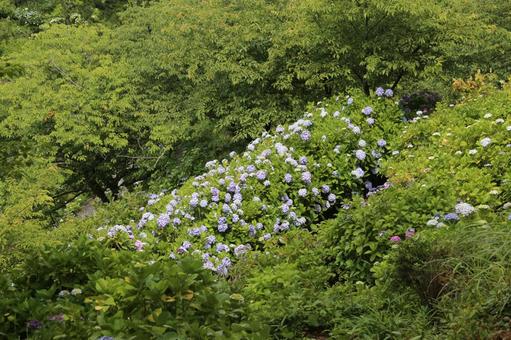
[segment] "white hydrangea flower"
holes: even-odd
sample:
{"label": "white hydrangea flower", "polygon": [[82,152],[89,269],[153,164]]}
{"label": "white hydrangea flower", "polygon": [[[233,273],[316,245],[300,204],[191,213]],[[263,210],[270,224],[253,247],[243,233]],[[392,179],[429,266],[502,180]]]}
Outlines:
{"label": "white hydrangea flower", "polygon": [[481,146],[486,147],[492,143],[490,142],[492,142],[490,138],[486,137],[487,138],[483,138],[480,142]]}

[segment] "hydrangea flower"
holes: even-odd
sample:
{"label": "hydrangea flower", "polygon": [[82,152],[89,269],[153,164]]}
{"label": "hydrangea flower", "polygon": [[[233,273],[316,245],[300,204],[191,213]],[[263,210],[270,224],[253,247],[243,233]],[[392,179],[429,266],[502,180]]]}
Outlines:
{"label": "hydrangea flower", "polygon": [[358,149],[360,150],[356,150],[355,153],[356,158],[360,160],[364,160],[366,156],[366,153],[362,150]]}
{"label": "hydrangea flower", "polygon": [[386,97],[392,97],[394,94],[392,89],[388,89],[384,91],[386,92],[384,93]]}
{"label": "hydrangea flower", "polygon": [[486,147],[492,143],[490,142],[492,142],[490,138],[486,137],[487,138],[483,138],[480,142],[481,146]]}
{"label": "hydrangea flower", "polygon": [[299,164],[303,165],[307,165],[308,161],[307,157],[305,156],[301,156],[299,159]]}
{"label": "hydrangea flower", "polygon": [[221,263],[217,268],[216,272],[223,276],[227,276],[228,274],[228,270],[231,265],[231,262],[229,258],[227,257],[226,257],[222,259]]}
{"label": "hydrangea flower", "polygon": [[266,179],[267,174],[266,171],[262,170],[258,170],[256,174],[256,178],[261,181]]}
{"label": "hydrangea flower", "polygon": [[72,288],[71,295],[76,296],[82,294],[82,290],[79,288],[74,288],[73,290]]}
{"label": "hydrangea flower", "polygon": [[336,195],[332,193],[331,192],[328,196],[328,198],[327,198],[329,202],[335,202],[336,198]]}
{"label": "hydrangea flower", "polygon": [[143,241],[137,240],[136,239],[134,246],[135,244],[136,251],[143,251],[143,246],[144,248],[145,243],[141,242]]}
{"label": "hydrangea flower", "polygon": [[369,123],[367,124],[371,126],[372,125],[375,123],[375,119],[371,117],[370,117],[366,119],[366,122]]}
{"label": "hydrangea flower", "polygon": [[229,252],[229,247],[226,245],[222,243],[218,243],[216,247],[216,251],[220,253],[221,252]]}
{"label": "hydrangea flower", "polygon": [[372,107],[368,106],[366,106],[363,110],[362,108],[362,113],[365,115],[370,115],[373,111]]}
{"label": "hydrangea flower", "polygon": [[454,213],[449,213],[445,215],[444,218],[447,221],[458,221],[459,219],[459,218],[458,214]]}
{"label": "hydrangea flower", "polygon": [[379,97],[383,96],[385,92],[385,91],[382,87],[378,87],[375,91],[375,94]]}
{"label": "hydrangea flower", "polygon": [[392,236],[390,239],[390,241],[394,243],[398,243],[402,241],[401,240],[400,236],[394,235],[396,236]]}
{"label": "hydrangea flower", "polygon": [[377,145],[380,147],[385,147],[387,144],[386,140],[382,139],[380,139],[377,141]]}
{"label": "hydrangea flower", "polygon": [[300,135],[300,137],[303,141],[307,141],[310,140],[311,136],[310,132],[308,130],[304,130]]}
{"label": "hydrangea flower", "polygon": [[357,178],[360,178],[364,176],[365,172],[361,168],[357,168],[350,173]]}
{"label": "hydrangea flower", "polygon": [[312,176],[310,172],[306,171],[307,172],[303,172],[301,176],[302,181],[306,183],[306,184],[310,184],[312,179]]}
{"label": "hydrangea flower", "polygon": [[463,203],[458,203],[455,207],[455,212],[463,216],[467,216],[474,212],[475,210],[475,208],[471,205],[467,203],[465,203],[461,202]]}
{"label": "hydrangea flower", "polygon": [[251,248],[250,245],[240,245],[236,247],[235,247],[234,251],[234,255],[237,257],[239,257],[244,254],[248,252]]}
{"label": "hydrangea flower", "polygon": [[414,228],[409,228],[405,233],[405,238],[408,239],[412,238],[415,235],[416,231]]}
{"label": "hydrangea flower", "polygon": [[350,105],[352,104],[354,100],[352,99],[354,98],[350,97],[347,99],[347,104]]}
{"label": "hydrangea flower", "polygon": [[323,193],[328,194],[330,191],[330,187],[327,185],[322,185],[321,190],[322,188]]}
{"label": "hydrangea flower", "polygon": [[287,183],[291,183],[292,181],[292,175],[288,173],[287,172],[284,176],[284,182]]}
{"label": "hydrangea flower", "polygon": [[307,189],[303,188],[298,190],[298,195],[301,197],[305,197],[307,194]]}

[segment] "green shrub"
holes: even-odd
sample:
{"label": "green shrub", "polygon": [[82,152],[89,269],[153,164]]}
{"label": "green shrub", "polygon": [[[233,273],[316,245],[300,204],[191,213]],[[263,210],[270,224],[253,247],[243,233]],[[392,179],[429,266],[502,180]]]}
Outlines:
{"label": "green shrub", "polygon": [[201,261],[190,257],[184,258],[178,262],[170,261],[166,258],[157,258],[146,252],[115,251],[105,247],[96,241],[81,238],[70,245],[48,248],[32,257],[26,264],[23,272],[12,280],[2,275],[2,290],[6,292],[0,299],[0,334],[9,338],[26,334],[32,337],[43,338],[62,336],[78,338],[111,335],[121,338],[155,337],[200,339],[250,336],[252,332],[257,333],[257,329],[241,321],[243,308],[241,298],[231,294],[226,281],[203,269]]}

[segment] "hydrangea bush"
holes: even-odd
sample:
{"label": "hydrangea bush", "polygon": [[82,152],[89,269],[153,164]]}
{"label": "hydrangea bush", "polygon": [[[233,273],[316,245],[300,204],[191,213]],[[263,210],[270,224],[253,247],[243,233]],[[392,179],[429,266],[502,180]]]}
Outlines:
{"label": "hydrangea bush", "polygon": [[192,253],[203,257],[204,267],[226,276],[233,260],[250,250],[263,250],[266,245],[277,242],[281,234],[293,228],[309,229],[317,223],[335,214],[354,193],[373,193],[388,187],[380,168],[382,159],[388,152],[387,136],[398,128],[402,123],[399,109],[392,99],[392,91],[387,89],[371,100],[360,95],[332,99],[310,107],[304,117],[286,127],[279,126],[271,132],[266,132],[249,144],[242,154],[231,153],[230,159],[209,161],[206,165],[207,172],[188,181],[179,189],[151,196],[146,207],[141,208],[142,215],[138,223],[101,228],[100,238],[109,244],[141,251],[151,251],[173,258]]}

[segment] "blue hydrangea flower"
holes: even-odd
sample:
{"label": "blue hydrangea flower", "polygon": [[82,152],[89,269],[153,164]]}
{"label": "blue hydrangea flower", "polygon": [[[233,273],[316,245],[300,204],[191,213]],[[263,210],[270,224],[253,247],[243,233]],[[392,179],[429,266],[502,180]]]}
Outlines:
{"label": "blue hydrangea flower", "polygon": [[291,183],[292,181],[292,175],[288,173],[287,172],[284,176],[284,182],[287,183]]}
{"label": "blue hydrangea flower", "polygon": [[385,92],[385,91],[382,87],[378,87],[375,91],[375,94],[379,97],[383,96]]}
{"label": "blue hydrangea flower", "polygon": [[388,97],[392,97],[394,94],[392,89],[387,89],[385,92],[385,96]]}
{"label": "blue hydrangea flower", "polygon": [[323,193],[328,194],[330,191],[330,187],[327,185],[322,185],[321,190],[322,188]]}
{"label": "blue hydrangea flower", "polygon": [[328,196],[328,201],[333,203],[333,201],[334,203],[336,199],[336,195],[332,193],[331,192]]}
{"label": "blue hydrangea flower", "polygon": [[299,159],[299,163],[302,165],[307,165],[308,161],[307,157],[305,156],[301,156]]}
{"label": "blue hydrangea flower", "polygon": [[450,221],[458,221],[459,219],[459,218],[458,214],[454,213],[449,213],[444,216],[444,218],[445,220]]}
{"label": "blue hydrangea flower", "polygon": [[384,139],[380,139],[377,141],[377,145],[380,147],[385,147],[387,143]]}
{"label": "blue hydrangea flower", "polygon": [[347,104],[350,105],[353,103],[353,98],[351,97],[350,96],[347,100]]}

